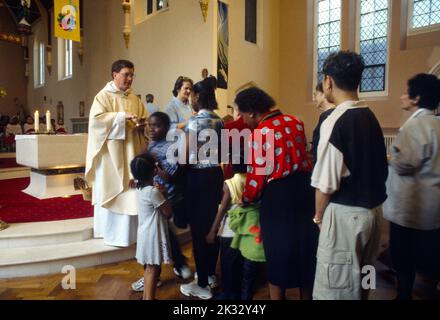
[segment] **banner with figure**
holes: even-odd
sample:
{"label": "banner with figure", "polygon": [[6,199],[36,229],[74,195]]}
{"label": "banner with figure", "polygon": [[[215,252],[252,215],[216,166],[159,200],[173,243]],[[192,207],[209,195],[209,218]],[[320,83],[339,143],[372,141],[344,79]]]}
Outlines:
{"label": "banner with figure", "polygon": [[228,5],[220,1],[218,3],[218,59],[218,88],[227,89],[228,87],[228,72],[229,64],[228,57],[229,41],[228,18]]}
{"label": "banner with figure", "polygon": [[54,0],[54,20],[55,37],[61,38],[74,41],[80,42],[80,13],[79,0]]}

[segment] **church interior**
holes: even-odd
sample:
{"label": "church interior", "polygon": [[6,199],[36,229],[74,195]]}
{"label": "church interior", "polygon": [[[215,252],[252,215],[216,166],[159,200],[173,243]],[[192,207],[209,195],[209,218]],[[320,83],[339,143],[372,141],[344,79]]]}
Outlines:
{"label": "church interior", "polygon": [[[94,237],[94,211],[84,178],[90,113],[96,95],[112,79],[111,64],[122,58],[134,63],[132,91],[147,107],[146,94],[154,94],[154,105],[162,112],[171,99],[175,79],[181,76],[191,78],[195,83],[206,77],[203,73],[215,76],[219,82],[215,93],[218,104],[217,115],[223,119],[231,118],[236,94],[245,88],[256,86],[271,95],[281,111],[304,122],[307,141],[311,141],[314,128],[320,116],[314,97],[315,86],[324,78],[321,69],[330,53],[345,50],[361,53],[366,65],[358,95],[374,113],[382,129],[388,153],[401,127],[412,114],[401,110],[401,97],[407,87],[407,80],[420,72],[440,76],[440,0],[73,0],[0,0],[0,222],[0,300],[140,300],[143,294],[133,290],[131,285],[143,276],[143,268],[135,261],[136,245],[125,247],[107,246],[102,239]],[[383,224],[379,258],[374,264],[377,283],[368,296],[370,300],[393,300],[396,295],[395,272],[389,258],[389,225]],[[179,285],[188,281],[178,279],[170,266],[163,266],[155,298],[162,300],[188,300],[179,290]],[[77,39],[67,39],[55,34],[62,23],[57,11],[58,2],[75,6]],[[417,300],[440,299],[440,283],[418,272],[412,297]],[[172,226],[191,270],[196,270],[190,230]],[[263,267],[259,273],[254,300],[268,300],[270,295]],[[286,299],[295,300],[301,297],[297,289],[288,289]],[[74,288],[65,288],[66,277],[75,275]],[[21,131],[8,135],[7,126],[18,124]]]}

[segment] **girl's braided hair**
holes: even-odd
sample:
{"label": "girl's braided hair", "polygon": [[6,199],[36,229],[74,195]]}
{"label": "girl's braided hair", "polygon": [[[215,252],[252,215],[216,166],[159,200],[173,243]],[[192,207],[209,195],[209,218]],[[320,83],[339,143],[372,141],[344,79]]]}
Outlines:
{"label": "girl's braided hair", "polygon": [[153,179],[154,175],[155,165],[155,158],[150,154],[146,153],[137,156],[132,160],[130,164],[131,172],[134,178],[138,181],[137,188],[141,188],[145,187],[145,182]]}

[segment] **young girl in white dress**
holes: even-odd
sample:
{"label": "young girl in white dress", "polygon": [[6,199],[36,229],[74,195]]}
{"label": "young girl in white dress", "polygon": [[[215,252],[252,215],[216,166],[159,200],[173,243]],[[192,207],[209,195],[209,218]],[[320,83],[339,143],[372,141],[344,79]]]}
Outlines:
{"label": "young girl in white dress", "polygon": [[170,264],[171,256],[169,248],[169,240],[167,219],[171,217],[172,210],[170,205],[158,187],[153,186],[153,178],[156,173],[155,161],[151,155],[144,154],[134,158],[131,163],[131,171],[133,176],[138,182],[137,198],[139,218],[137,241],[136,258],[141,265],[146,266],[144,276],[144,289],[143,300],[154,300],[157,281],[161,264]]}

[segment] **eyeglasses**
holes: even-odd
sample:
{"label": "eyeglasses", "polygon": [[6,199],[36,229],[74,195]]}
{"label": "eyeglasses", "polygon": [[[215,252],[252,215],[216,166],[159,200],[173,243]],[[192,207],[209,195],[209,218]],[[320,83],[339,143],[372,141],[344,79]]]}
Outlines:
{"label": "eyeglasses", "polygon": [[123,77],[125,78],[129,78],[131,77],[133,79],[137,76],[133,73],[117,73],[119,74]]}

